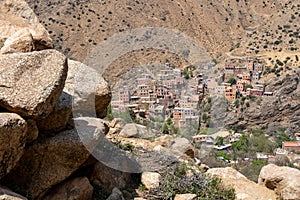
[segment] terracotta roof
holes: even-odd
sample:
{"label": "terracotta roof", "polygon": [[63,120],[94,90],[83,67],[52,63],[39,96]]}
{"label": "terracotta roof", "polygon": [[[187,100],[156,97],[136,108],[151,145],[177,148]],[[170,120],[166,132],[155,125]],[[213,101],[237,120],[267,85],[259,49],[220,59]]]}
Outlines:
{"label": "terracotta roof", "polygon": [[283,146],[286,147],[296,147],[300,146],[300,142],[283,142]]}

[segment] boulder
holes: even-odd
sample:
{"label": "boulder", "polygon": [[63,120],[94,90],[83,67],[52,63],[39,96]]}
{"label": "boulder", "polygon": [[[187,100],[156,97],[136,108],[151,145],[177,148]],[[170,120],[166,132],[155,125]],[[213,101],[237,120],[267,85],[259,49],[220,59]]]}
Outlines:
{"label": "boulder", "polygon": [[2,71],[0,75],[0,106],[1,106],[10,111],[17,113],[22,116],[32,118],[45,117],[51,113],[57,102],[62,91],[67,74],[68,66],[64,55],[55,50],[43,50],[43,51],[28,53],[20,53],[4,55],[0,55],[0,71]]}
{"label": "boulder", "polygon": [[68,76],[65,85],[64,92],[65,92],[73,96],[73,114],[75,117],[82,116],[91,116],[91,113],[95,113],[97,117],[102,118],[106,117],[107,111],[107,107],[111,100],[111,92],[110,88],[108,84],[97,71],[90,67],[82,63],[72,60],[68,60],[69,67]]}
{"label": "boulder", "polygon": [[154,135],[151,129],[150,129],[145,126],[133,123],[129,123],[124,126],[119,135],[122,137],[129,138],[135,137],[144,138],[150,138],[154,136]]}
{"label": "boulder", "polygon": [[176,138],[171,142],[170,149],[176,152],[178,152],[182,154],[185,154],[191,158],[194,158],[195,156],[195,149],[188,139],[184,138]]}
{"label": "boulder", "polygon": [[122,189],[126,188],[130,183],[132,179],[132,178],[131,174],[126,172],[122,172],[116,169],[111,168],[100,162],[99,162],[94,165],[94,166],[91,173],[89,178],[93,183],[93,184],[101,186],[105,188],[106,190],[111,192],[115,187]]}
{"label": "boulder", "polygon": [[144,186],[148,189],[150,190],[151,189],[159,187],[161,176],[159,173],[153,172],[143,172],[141,177],[141,181]]}
{"label": "boulder", "polygon": [[46,133],[57,132],[61,131],[65,129],[70,118],[72,111],[72,96],[64,91],[63,91],[53,111],[45,118],[37,120],[37,124],[39,129],[41,133]]}
{"label": "boulder", "polygon": [[[89,81],[93,81],[92,77],[88,74],[89,67],[79,62],[71,60],[68,60],[68,74],[65,82],[65,86],[61,95],[53,111],[46,118],[38,120],[38,125],[40,132],[45,133],[53,132],[57,132],[61,131],[65,129],[69,121],[72,111],[74,105],[75,111],[80,110],[79,113],[83,112],[80,107],[81,103],[88,100],[85,98],[92,98],[89,93],[83,91],[82,90],[80,96],[77,90],[81,91],[79,85],[75,83],[76,76],[85,76],[90,77]],[[103,78],[96,77],[95,80],[95,86],[97,87],[97,91],[89,91],[96,96],[94,97],[95,103],[92,107],[96,109],[96,116],[103,118],[106,116],[106,109],[109,103],[111,98],[110,89],[108,85]],[[72,122],[68,125],[75,126]],[[84,71],[84,75],[80,73]],[[90,108],[86,109],[90,111]],[[74,98],[76,100],[73,102]]]}
{"label": "boulder", "polygon": [[[93,145],[94,147],[103,137],[103,127],[96,127],[95,124],[89,126],[89,120],[87,119],[84,127],[82,127],[78,132],[74,129],[62,132],[52,137],[46,138],[42,138],[28,148],[16,166],[4,180],[4,183],[14,185],[17,189],[16,191],[20,193],[30,193],[33,199],[40,197],[45,194],[48,189],[64,180],[77,170],[89,157],[90,153],[87,149],[91,150]],[[84,134],[78,133],[83,130],[87,131]],[[78,123],[83,123],[83,119]],[[88,138],[83,134],[89,135]]]}
{"label": "boulder", "polygon": [[38,128],[36,124],[36,121],[32,119],[29,119],[25,122],[27,122],[27,125],[28,129],[27,127],[26,140],[26,144],[29,143],[30,143],[37,139],[38,137],[39,132]]}
{"label": "boulder", "polygon": [[294,168],[277,166],[273,164],[269,164],[267,165],[262,168],[258,179],[258,183],[272,190],[273,190],[284,199],[299,199],[300,195],[300,170]]}
{"label": "boulder", "polygon": [[176,194],[174,200],[195,200],[197,197],[197,195],[193,194]]}
{"label": "boulder", "polygon": [[[19,52],[48,49],[53,47],[53,42],[48,32],[39,21],[39,20],[32,10],[24,0],[14,1],[16,0],[5,0],[0,2],[0,8],[1,6],[0,15],[0,41],[4,42],[4,45],[3,50],[12,49]],[[32,37],[32,42],[30,38],[30,37]],[[0,49],[3,45],[3,43],[0,47]]]}
{"label": "boulder", "polygon": [[122,129],[126,124],[126,123],[123,119],[119,118],[115,118],[110,122],[110,126],[111,128]]}
{"label": "boulder", "polygon": [[23,154],[26,140],[27,125],[25,120],[18,115],[13,113],[0,113],[0,164],[1,162],[0,169],[0,179],[13,169]]}
{"label": "boulder", "polygon": [[211,175],[215,175],[221,178],[222,182],[225,187],[232,187],[235,189],[236,197],[237,200],[251,200],[255,199],[260,200],[265,200],[267,199],[274,200],[278,199],[274,191],[268,189],[249,180],[243,175],[236,170],[230,167],[225,167],[227,168],[213,168],[209,169],[206,173]]}
{"label": "boulder", "polygon": [[0,188],[0,200],[26,200],[28,199],[24,197],[16,193],[15,193],[8,189],[1,187]]}
{"label": "boulder", "polygon": [[58,185],[53,189],[51,189],[47,195],[43,197],[43,200],[65,200],[69,199],[76,200],[91,200],[92,198],[93,192],[93,188],[89,181],[86,177],[77,177],[79,178],[74,178],[70,180],[64,182]]}
{"label": "boulder", "polygon": [[34,50],[35,48],[33,39],[32,35],[29,30],[29,29],[24,28],[19,30],[10,37],[4,42],[4,46],[0,50],[2,54],[13,53],[17,52],[21,52],[25,53],[26,52],[30,52]]}

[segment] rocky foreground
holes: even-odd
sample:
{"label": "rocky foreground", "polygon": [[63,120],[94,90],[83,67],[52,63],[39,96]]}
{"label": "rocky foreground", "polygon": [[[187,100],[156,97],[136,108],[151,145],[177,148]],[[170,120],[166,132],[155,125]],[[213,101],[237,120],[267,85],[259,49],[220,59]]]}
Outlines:
{"label": "rocky foreground", "polygon": [[[41,199],[52,200],[63,199],[84,200],[95,199],[95,193],[101,196],[100,188],[104,188],[108,193],[108,199],[124,199],[125,194],[119,191],[129,186],[143,184],[147,190],[155,189],[160,186],[161,173],[166,169],[181,161],[192,161],[198,153],[186,138],[167,136],[151,141],[153,133],[141,125],[127,124],[120,119],[116,119],[110,123],[100,119],[105,117],[107,107],[111,99],[111,92],[108,84],[101,77],[96,79],[91,75],[95,72],[87,66],[77,61],[69,60],[61,53],[53,49],[53,43],[47,32],[39,22],[35,15],[25,2],[7,0],[0,3],[0,130],[0,199],[22,200],[27,199]],[[279,195],[284,199],[297,199],[300,195],[299,179],[300,174],[299,170],[269,165],[262,169],[259,179],[257,184],[248,180],[232,168],[210,169],[205,173],[220,176],[224,185],[235,189],[237,199],[276,199]],[[102,144],[105,134],[112,140],[121,140],[119,145],[124,148],[131,149],[130,145],[123,145],[127,142],[134,145],[140,167],[147,172],[141,173],[123,172],[117,169],[113,169],[98,161],[91,154],[96,147]],[[174,199],[196,199],[196,194],[177,194]],[[84,83],[94,83],[93,88]],[[86,76],[82,76],[79,72],[85,72]],[[142,199],[143,194],[135,194],[142,197],[135,200]],[[94,113],[94,117],[90,117],[89,113]]]}

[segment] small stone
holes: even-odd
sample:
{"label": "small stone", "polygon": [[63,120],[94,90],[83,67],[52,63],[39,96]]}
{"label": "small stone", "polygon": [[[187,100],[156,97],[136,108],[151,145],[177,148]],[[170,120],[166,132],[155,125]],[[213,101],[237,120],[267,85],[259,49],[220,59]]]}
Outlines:
{"label": "small stone", "polygon": [[144,172],[143,174],[142,172],[141,181],[143,185],[145,185],[146,188],[150,190],[151,189],[159,187],[161,176],[159,173],[151,172]]}

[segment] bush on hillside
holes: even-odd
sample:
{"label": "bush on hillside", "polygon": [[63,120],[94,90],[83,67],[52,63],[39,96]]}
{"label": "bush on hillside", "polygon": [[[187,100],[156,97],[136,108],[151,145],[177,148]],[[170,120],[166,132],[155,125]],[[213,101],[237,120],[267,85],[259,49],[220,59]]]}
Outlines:
{"label": "bush on hillside", "polygon": [[159,187],[151,190],[150,191],[149,198],[160,199],[174,199],[176,194],[182,194],[189,193],[197,195],[197,199],[205,199],[209,200],[214,199],[225,199],[223,200],[235,199],[235,193],[234,189],[225,189],[221,184],[221,179],[214,176],[212,177],[201,172],[193,172],[193,176],[187,176],[187,172],[188,168],[186,164],[179,164],[166,172],[162,177],[161,183]]}

